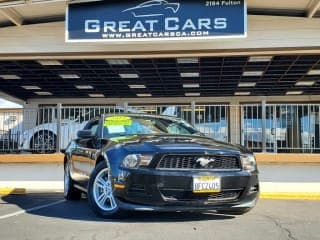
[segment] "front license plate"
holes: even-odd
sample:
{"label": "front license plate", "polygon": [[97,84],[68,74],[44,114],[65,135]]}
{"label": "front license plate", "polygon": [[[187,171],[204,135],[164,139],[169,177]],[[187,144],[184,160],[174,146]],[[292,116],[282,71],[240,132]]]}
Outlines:
{"label": "front license plate", "polygon": [[194,177],[193,178],[193,192],[196,193],[213,193],[220,192],[221,190],[221,179],[213,176],[196,176]]}

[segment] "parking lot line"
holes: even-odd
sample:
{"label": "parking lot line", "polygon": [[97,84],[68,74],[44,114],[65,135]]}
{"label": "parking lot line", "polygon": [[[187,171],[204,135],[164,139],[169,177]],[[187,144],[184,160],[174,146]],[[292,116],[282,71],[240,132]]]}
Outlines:
{"label": "parking lot line", "polygon": [[0,216],[0,220],[16,216],[26,213],[35,211],[45,208],[60,204],[66,201],[65,199],[57,201],[51,203],[34,207],[31,208],[18,211],[8,214]]}

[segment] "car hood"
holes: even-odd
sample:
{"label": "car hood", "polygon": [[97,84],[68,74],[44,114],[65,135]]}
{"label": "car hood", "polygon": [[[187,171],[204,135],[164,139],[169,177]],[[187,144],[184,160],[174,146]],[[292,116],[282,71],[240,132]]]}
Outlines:
{"label": "car hood", "polygon": [[249,153],[249,151],[242,146],[234,145],[228,143],[215,140],[211,138],[202,136],[186,135],[168,135],[160,134],[158,135],[141,135],[125,136],[114,139],[112,139],[115,144],[120,144],[129,152],[215,152],[235,154],[244,153]]}

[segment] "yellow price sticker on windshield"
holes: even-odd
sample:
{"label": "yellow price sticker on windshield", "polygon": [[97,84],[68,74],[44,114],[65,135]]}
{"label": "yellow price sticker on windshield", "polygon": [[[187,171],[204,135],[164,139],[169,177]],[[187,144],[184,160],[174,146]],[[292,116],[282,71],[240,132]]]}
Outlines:
{"label": "yellow price sticker on windshield", "polygon": [[111,126],[128,126],[132,125],[132,121],[131,117],[125,116],[113,116],[111,117],[107,117],[104,122],[104,126],[106,127]]}

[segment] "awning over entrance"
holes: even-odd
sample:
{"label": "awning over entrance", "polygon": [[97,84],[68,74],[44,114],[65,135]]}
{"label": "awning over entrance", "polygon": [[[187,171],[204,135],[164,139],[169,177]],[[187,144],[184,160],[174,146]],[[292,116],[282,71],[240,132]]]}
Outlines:
{"label": "awning over entrance", "polygon": [[77,60],[48,60],[0,61],[0,91],[24,100],[35,98],[96,98],[100,97],[111,98],[172,97],[208,97],[231,96],[275,96],[298,95],[317,95],[320,91],[320,55],[285,55],[281,56],[259,56],[182,58],[125,59],[117,60],[106,60],[102,59],[96,60],[89,59]]}

